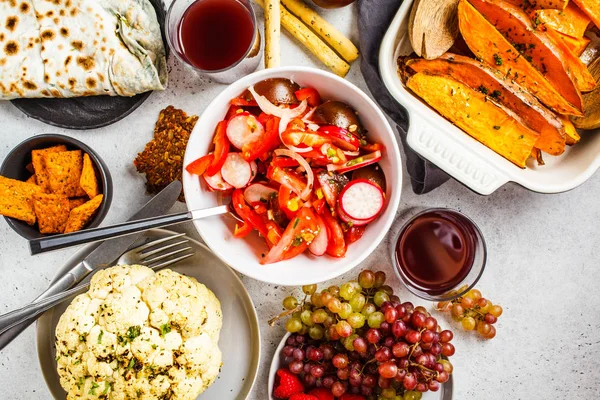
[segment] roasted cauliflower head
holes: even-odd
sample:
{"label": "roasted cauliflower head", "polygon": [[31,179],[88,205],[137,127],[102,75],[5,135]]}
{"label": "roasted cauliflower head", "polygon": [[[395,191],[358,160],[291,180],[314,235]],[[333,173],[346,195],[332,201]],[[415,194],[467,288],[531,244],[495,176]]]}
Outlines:
{"label": "roasted cauliflower head", "polygon": [[62,315],[56,329],[56,356],[61,385],[68,394],[67,399],[90,399],[123,400],[127,399],[158,400],[194,399],[214,382],[222,364],[222,354],[217,344],[222,324],[221,304],[212,291],[194,279],[169,270],[156,273],[143,265],[121,265],[100,271],[93,276],[88,292],[77,296]]}

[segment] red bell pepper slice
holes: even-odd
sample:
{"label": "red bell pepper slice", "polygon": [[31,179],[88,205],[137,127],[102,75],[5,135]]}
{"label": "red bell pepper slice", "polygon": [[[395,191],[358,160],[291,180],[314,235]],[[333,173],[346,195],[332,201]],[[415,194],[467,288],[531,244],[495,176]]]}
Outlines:
{"label": "red bell pepper slice", "polygon": [[278,147],[281,143],[279,136],[279,117],[273,117],[268,120],[265,126],[265,136],[258,142],[254,142],[243,146],[242,151],[242,156],[246,161],[250,162],[264,155]]}
{"label": "red bell pepper slice", "polygon": [[212,163],[214,158],[213,154],[208,154],[194,161],[186,166],[186,171],[192,174],[198,175],[200,176],[204,174]]}
{"label": "red bell pepper slice", "polygon": [[251,224],[247,222],[244,222],[241,227],[236,223],[234,231],[234,237],[239,238],[243,238],[247,236],[248,234],[252,232],[253,228]]}
{"label": "red bell pepper slice", "polygon": [[287,187],[297,194],[302,193],[306,185],[306,181],[296,173],[292,171],[286,170],[282,168],[277,167],[269,166],[267,173],[267,178]]}
{"label": "red bell pepper slice", "polygon": [[298,167],[299,165],[298,161],[292,158],[288,157],[274,157],[271,162],[271,163],[274,167],[285,168]]}
{"label": "red bell pepper slice", "polygon": [[260,215],[265,214],[268,212],[267,208],[265,204],[261,202],[257,202],[251,204],[255,212]]}
{"label": "red bell pepper slice", "polygon": [[279,207],[284,213],[289,220],[293,220],[295,218],[297,211],[291,211],[288,206],[288,202],[292,199],[292,192],[287,186],[281,185],[279,189],[278,200]]}
{"label": "red bell pepper slice", "polygon": [[257,118],[258,121],[265,127],[269,119],[270,119],[274,117],[270,115],[263,112],[261,112]]}
{"label": "red bell pepper slice", "polygon": [[297,216],[289,223],[279,241],[261,261],[261,264],[268,264],[295,257],[306,249],[318,233],[318,227],[314,214],[310,208],[306,207],[302,207],[298,212]]}
{"label": "red bell pepper slice", "polygon": [[385,149],[385,148],[382,144],[376,143],[371,144],[369,143],[363,142],[360,146],[361,149],[366,151],[368,152],[372,152],[381,151]]}
{"label": "red bell pepper slice", "polygon": [[347,130],[336,126],[323,126],[318,129],[318,132],[322,134],[331,139],[331,140],[335,145],[343,150],[350,151],[357,151],[360,145],[360,141],[355,135],[351,133]]}
{"label": "red bell pepper slice", "polygon": [[228,110],[224,119],[228,121],[233,117],[242,112],[243,112],[243,109],[241,107],[233,105],[231,105]]}
{"label": "red bell pepper slice", "polygon": [[215,148],[213,154],[214,158],[212,162],[206,171],[208,176],[212,176],[218,173],[221,169],[225,162],[230,149],[230,143],[227,137],[226,133],[227,121],[223,120],[218,123],[216,128],[216,132],[213,141]]}
{"label": "red bell pepper slice", "polygon": [[254,99],[250,98],[237,97],[230,100],[230,104],[236,106],[250,106],[254,107],[258,106],[257,102]]}
{"label": "red bell pepper slice", "polygon": [[276,245],[279,241],[280,240],[283,233],[282,228],[273,221],[267,221],[266,223],[268,230],[267,240],[273,245]]}
{"label": "red bell pepper slice", "polygon": [[327,226],[328,230],[329,238],[330,242],[327,248],[327,254],[328,254],[334,257],[340,258],[344,257],[347,249],[342,228],[337,219],[332,216],[329,212],[324,212],[321,216]]}
{"label": "red bell pepper slice", "polygon": [[305,87],[295,92],[296,98],[300,101],[307,100],[308,105],[315,107],[321,104],[321,99],[319,94],[317,90],[311,87]]}
{"label": "red bell pepper slice", "polygon": [[261,234],[265,238],[267,238],[268,232],[267,226],[261,216],[259,215],[247,205],[241,189],[237,189],[233,191],[231,199],[234,209],[237,215],[243,220],[245,224],[249,224]]}
{"label": "red bell pepper slice", "polygon": [[325,207],[326,203],[326,201],[324,197],[320,199],[318,199],[312,202],[313,207],[318,214],[323,214],[326,209]]}

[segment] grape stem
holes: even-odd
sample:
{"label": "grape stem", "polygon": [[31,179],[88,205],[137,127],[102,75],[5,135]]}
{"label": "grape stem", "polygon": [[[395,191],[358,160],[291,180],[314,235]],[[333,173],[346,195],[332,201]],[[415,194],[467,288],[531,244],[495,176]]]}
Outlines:
{"label": "grape stem", "polygon": [[294,313],[302,310],[302,305],[298,305],[297,307],[291,310],[287,310],[274,317],[268,321],[269,326],[273,327],[278,320]]}

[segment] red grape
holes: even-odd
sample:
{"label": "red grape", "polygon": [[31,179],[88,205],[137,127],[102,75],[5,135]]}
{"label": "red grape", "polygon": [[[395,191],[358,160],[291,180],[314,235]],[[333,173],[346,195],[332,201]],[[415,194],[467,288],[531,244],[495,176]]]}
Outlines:
{"label": "red grape", "polygon": [[392,325],[391,331],[393,335],[397,338],[404,336],[407,330],[406,324],[401,320],[397,320],[399,321],[395,321]]}
{"label": "red grape", "polygon": [[437,328],[438,324],[436,319],[432,317],[427,317],[425,321],[425,328],[431,331],[435,332],[435,331]]}
{"label": "red grape", "polygon": [[359,353],[365,353],[367,350],[367,343],[365,339],[361,337],[354,339],[353,344],[354,349]]}
{"label": "red grape", "polygon": [[381,339],[381,335],[378,329],[371,328],[367,331],[365,336],[368,342],[373,344],[378,343]]}
{"label": "red grape", "polygon": [[440,372],[439,372],[436,378],[437,381],[441,383],[445,383],[449,379],[449,375],[448,372],[444,371]]}
{"label": "red grape", "polygon": [[416,328],[420,328],[424,327],[425,323],[427,317],[422,313],[418,311],[414,311],[411,317],[411,319],[412,325]]}
{"label": "red grape", "polygon": [[[391,324],[395,322],[398,318],[398,314],[397,310],[390,305],[388,309],[386,309],[384,313],[385,321]],[[492,314],[487,314],[490,315]]]}
{"label": "red grape", "polygon": [[288,345],[283,348],[282,353],[283,353],[285,357],[292,357],[294,351],[294,347]]}
{"label": "red grape", "polygon": [[309,374],[305,374],[303,378],[304,384],[309,387],[311,387],[315,386],[316,382],[316,379],[313,375]]}
{"label": "red grape", "polygon": [[375,354],[375,358],[378,362],[382,363],[387,361],[391,359],[391,352],[389,348],[387,347],[381,347]]}
{"label": "red grape", "polygon": [[421,335],[422,342],[429,343],[433,342],[433,340],[435,336],[434,332],[433,332],[430,330],[425,330]]}
{"label": "red grape", "polygon": [[288,366],[289,370],[294,374],[298,374],[302,373],[304,368],[304,364],[303,362],[298,360],[293,360]]}
{"label": "red grape", "polygon": [[346,388],[345,387],[341,382],[338,381],[334,383],[331,388],[332,394],[336,397],[340,397],[346,392]]}
{"label": "red grape", "polygon": [[453,338],[453,334],[451,331],[447,330],[443,330],[443,331],[439,333],[439,338],[442,343],[446,343],[451,341]]}
{"label": "red grape", "polygon": [[392,348],[392,350],[394,357],[399,358],[404,357],[408,355],[410,351],[410,348],[408,344],[404,342],[397,342]]}
{"label": "red grape", "polygon": [[319,378],[323,376],[325,372],[325,371],[324,367],[320,365],[313,365],[311,369],[310,374],[316,378]]}
{"label": "red grape", "polygon": [[485,322],[489,324],[494,324],[496,321],[497,323],[497,318],[493,315],[489,313],[487,313],[484,317]]}
{"label": "red grape", "polygon": [[366,374],[363,378],[362,385],[366,387],[373,388],[376,386],[377,382],[376,378],[372,375],[370,374]]}
{"label": "red grape", "polygon": [[450,343],[445,343],[442,345],[442,349],[441,354],[444,356],[449,357],[455,354],[455,347]]}
{"label": "red grape", "polygon": [[337,354],[333,357],[332,362],[333,364],[336,368],[341,369],[346,368],[348,365],[348,358],[346,355],[342,354]]}
{"label": "red grape", "polygon": [[396,374],[397,376],[398,369],[396,365],[393,361],[388,361],[379,365],[379,369],[378,370],[380,374],[383,378],[390,379],[395,378]]}
{"label": "red grape", "polygon": [[428,388],[427,384],[423,382],[419,382],[416,387],[416,390],[420,392],[425,392],[429,389]]}
{"label": "red grape", "polygon": [[421,335],[419,331],[412,330],[408,330],[408,331],[405,336],[406,341],[412,344],[419,342],[421,338]]}
{"label": "red grape", "polygon": [[389,388],[391,385],[392,380],[390,379],[384,378],[384,377],[380,375],[380,376],[377,383],[380,388],[385,389]]}
{"label": "red grape", "polygon": [[329,375],[325,377],[324,377],[322,381],[323,387],[330,389],[335,381],[335,379],[333,376]]}
{"label": "red grape", "polygon": [[293,352],[293,358],[296,360],[303,361],[305,358],[305,353],[302,349],[298,348],[296,348]]}
{"label": "red grape", "polygon": [[349,369],[347,368],[341,368],[343,369],[338,369],[336,375],[337,373],[337,377],[341,380],[347,380],[349,376]]}
{"label": "red grape", "polygon": [[413,372],[408,372],[405,376],[403,380],[403,385],[405,389],[410,391],[413,390],[417,387],[417,381],[416,377]]}
{"label": "red grape", "polygon": [[440,385],[437,381],[431,380],[428,385],[428,389],[433,392],[439,391]]}

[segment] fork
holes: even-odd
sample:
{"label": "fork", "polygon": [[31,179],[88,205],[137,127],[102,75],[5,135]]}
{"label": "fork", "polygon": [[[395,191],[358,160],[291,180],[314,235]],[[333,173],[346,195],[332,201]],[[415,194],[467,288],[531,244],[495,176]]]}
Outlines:
{"label": "fork", "polygon": [[[186,233],[182,233],[148,242],[124,253],[117,262],[117,265],[130,264],[143,264],[156,271],[181,261],[194,255],[193,249],[189,246],[185,247],[179,247],[189,243],[188,239],[184,237]],[[53,307],[74,295],[88,288],[91,283],[87,282],[65,291],[39,301],[31,303],[21,308],[5,314],[0,315],[0,334],[26,320],[36,317],[43,312]],[[179,238],[183,239],[172,243],[168,243]],[[159,247],[155,246],[163,245]]]}

